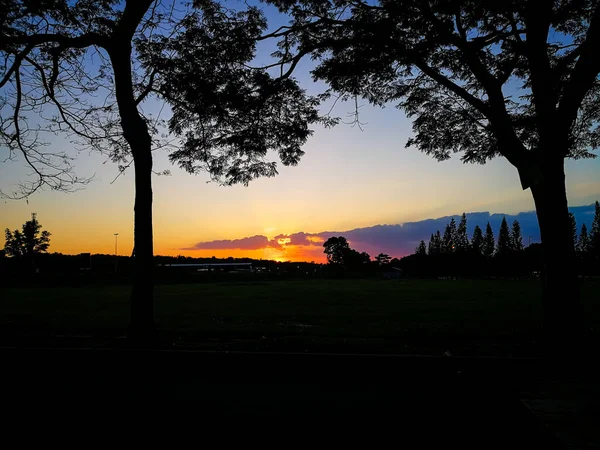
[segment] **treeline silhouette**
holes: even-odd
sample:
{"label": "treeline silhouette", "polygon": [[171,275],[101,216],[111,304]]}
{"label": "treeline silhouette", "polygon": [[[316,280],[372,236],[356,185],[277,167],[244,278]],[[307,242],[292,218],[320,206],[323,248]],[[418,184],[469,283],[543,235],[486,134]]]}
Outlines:
{"label": "treeline silhouette", "polygon": [[[422,277],[524,277],[539,276],[543,269],[543,246],[536,243],[524,246],[520,223],[516,219],[510,226],[504,217],[496,234],[488,221],[484,232],[477,224],[470,238],[467,233],[467,218],[464,212],[459,223],[452,218],[442,233],[438,231],[431,235],[428,242],[421,241],[413,254],[401,259],[400,266],[407,275]],[[594,218],[589,232],[585,223],[578,228],[574,215],[570,214],[572,229],[572,240],[576,255],[576,268],[579,275],[588,276],[600,275],[600,204],[596,201]]]}
{"label": "treeline silhouette", "polygon": [[[58,253],[45,253],[37,254],[35,260],[35,270],[32,271],[28,261],[5,257],[0,252],[0,275],[4,287],[35,287],[96,285],[121,284],[131,284],[133,278],[134,262],[130,256],[118,256],[107,254],[88,254],[70,255]],[[214,257],[200,258],[181,256],[154,256],[154,275],[157,284],[189,283],[209,281],[248,280],[263,280],[297,278],[310,278],[323,275],[323,264],[311,262],[280,262],[272,260],[261,260],[249,258],[218,258]],[[200,270],[195,264],[241,264],[252,263],[252,273],[246,273],[243,267],[233,266],[215,267],[210,270]]]}

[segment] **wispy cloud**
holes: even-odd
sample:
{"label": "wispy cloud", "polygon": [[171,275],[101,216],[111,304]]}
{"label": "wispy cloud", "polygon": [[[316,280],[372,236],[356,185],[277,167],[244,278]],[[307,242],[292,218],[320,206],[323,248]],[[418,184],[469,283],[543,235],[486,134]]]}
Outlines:
{"label": "wispy cloud", "polygon": [[[421,240],[429,241],[429,236],[439,230],[442,234],[446,225],[453,216],[458,223],[461,215],[456,215],[394,225],[380,225],[343,231],[325,231],[317,233],[300,232],[289,234],[280,234],[271,239],[261,235],[231,240],[219,240],[197,243],[191,247],[182,250],[254,250],[267,249],[276,250],[282,259],[305,260],[324,260],[322,245],[325,240],[333,236],[345,236],[353,249],[365,251],[374,256],[382,252],[398,257],[412,253]],[[516,219],[520,222],[524,242],[528,243],[530,236],[532,242],[539,242],[540,234],[535,211],[528,211],[514,215],[485,212],[475,212],[467,213],[468,232],[470,237],[477,224],[483,229],[489,221],[496,235],[504,216],[510,224]],[[576,218],[579,230],[583,222],[589,228],[593,219],[594,205],[587,205],[569,208]]]}

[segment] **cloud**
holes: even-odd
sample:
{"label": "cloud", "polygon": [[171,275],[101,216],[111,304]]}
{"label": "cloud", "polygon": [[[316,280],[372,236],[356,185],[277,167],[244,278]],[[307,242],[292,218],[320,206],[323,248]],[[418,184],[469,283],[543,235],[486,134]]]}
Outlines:
{"label": "cloud", "polygon": [[279,246],[276,241],[270,241],[266,236],[258,235],[232,240],[218,240],[203,242],[199,242],[188,248],[183,248],[180,250],[207,250],[230,249],[253,250],[261,249],[271,247],[277,247]]}
{"label": "cloud", "polygon": [[281,245],[290,245],[311,246],[315,245],[321,247],[323,242],[326,240],[321,234],[316,234],[301,232],[290,234],[283,234],[277,235],[272,239]]}
{"label": "cloud", "polygon": [[[455,215],[395,225],[380,225],[343,231],[325,231],[317,233],[300,232],[289,234],[279,234],[270,240],[265,236],[259,235],[240,239],[200,242],[185,250],[230,249],[253,250],[270,248],[279,250],[284,258],[286,254],[298,258],[302,256],[323,260],[322,247],[324,241],[333,236],[345,236],[352,248],[362,252],[365,251],[373,257],[380,253],[386,253],[395,257],[401,257],[412,253],[421,240],[428,242],[430,236],[438,230],[442,233],[453,216],[458,224],[461,215]],[[531,211],[513,215],[500,213],[480,212],[467,213],[467,229],[470,238],[477,224],[485,231],[485,226],[489,221],[496,237],[502,220],[505,216],[510,225],[514,220],[518,220],[522,228],[523,242],[527,244],[531,236],[531,242],[540,242],[540,235],[536,213]],[[589,230],[594,214],[594,204],[569,208],[576,218],[578,230],[584,222]]]}

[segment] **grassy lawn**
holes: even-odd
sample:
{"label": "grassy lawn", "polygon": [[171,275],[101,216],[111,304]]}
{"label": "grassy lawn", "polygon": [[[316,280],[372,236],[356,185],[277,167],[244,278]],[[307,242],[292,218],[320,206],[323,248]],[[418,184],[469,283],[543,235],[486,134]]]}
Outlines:
{"label": "grassy lawn", "polygon": [[[465,281],[417,280],[395,281],[365,280],[300,280],[257,283],[234,282],[156,286],[156,320],[161,336],[175,347],[196,347],[214,349],[315,351],[356,351],[437,354],[445,353],[475,355],[534,354],[541,326],[541,306],[538,283],[529,281]],[[127,328],[129,286],[108,286],[81,288],[25,288],[0,290],[0,325],[5,342],[18,336],[35,336],[48,342],[66,336],[78,336],[97,345],[125,334]],[[586,282],[582,286],[588,329],[599,330],[600,306],[597,300],[598,283]]]}

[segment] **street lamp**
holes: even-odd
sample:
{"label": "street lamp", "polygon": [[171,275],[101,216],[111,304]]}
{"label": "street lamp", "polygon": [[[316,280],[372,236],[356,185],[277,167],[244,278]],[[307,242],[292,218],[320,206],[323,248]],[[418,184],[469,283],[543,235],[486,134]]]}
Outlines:
{"label": "street lamp", "polygon": [[118,237],[119,233],[114,233],[115,239],[115,273],[117,273],[118,269]]}

